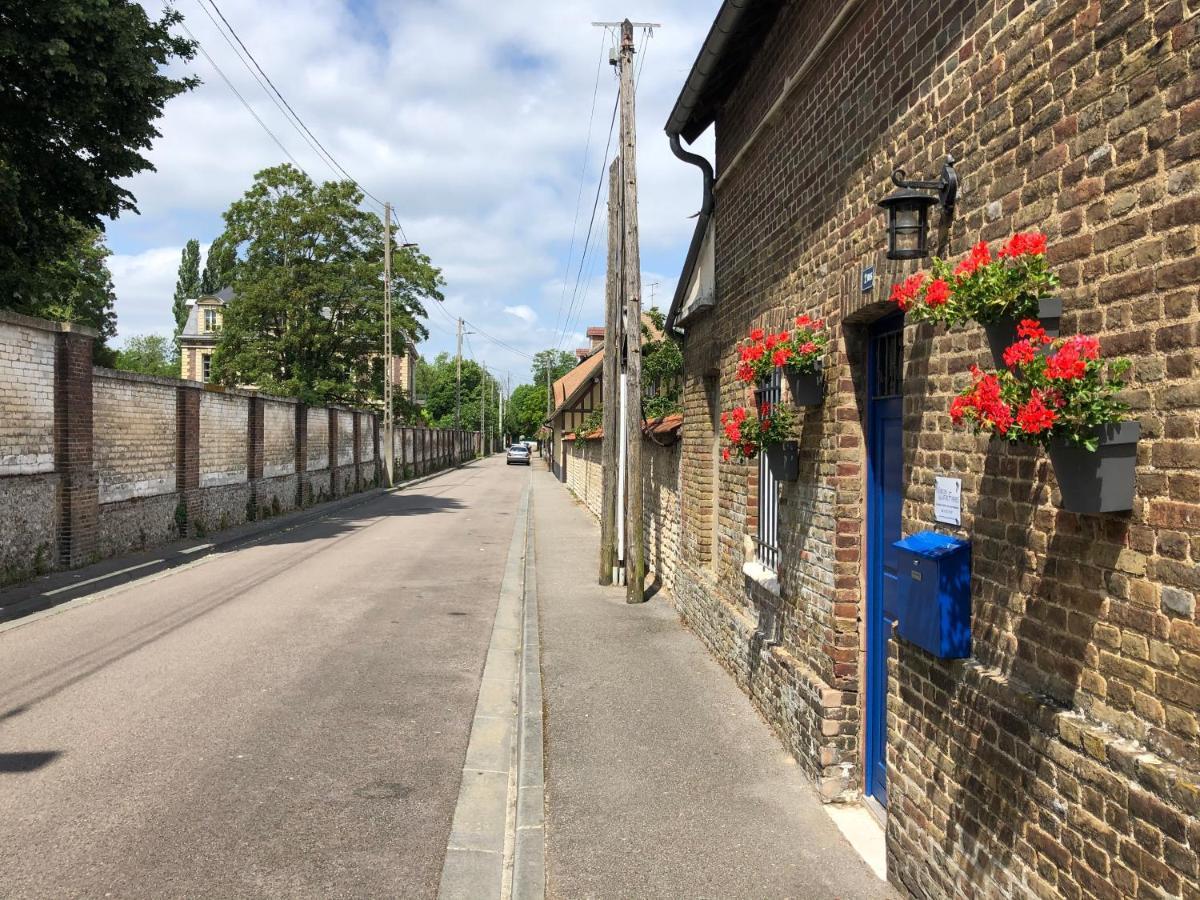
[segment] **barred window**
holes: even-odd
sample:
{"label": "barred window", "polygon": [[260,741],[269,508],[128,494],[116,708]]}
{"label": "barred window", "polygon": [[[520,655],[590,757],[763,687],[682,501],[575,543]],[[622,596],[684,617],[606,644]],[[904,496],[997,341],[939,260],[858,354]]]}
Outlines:
{"label": "barred window", "polygon": [[[779,532],[778,513],[778,483],[772,473],[765,452],[758,456],[758,525],[755,537],[758,561],[764,567],[774,572],[778,571],[779,557],[778,536]],[[777,368],[769,381],[763,382],[755,392],[756,404],[760,409],[763,403],[773,405],[781,401],[781,372]]]}

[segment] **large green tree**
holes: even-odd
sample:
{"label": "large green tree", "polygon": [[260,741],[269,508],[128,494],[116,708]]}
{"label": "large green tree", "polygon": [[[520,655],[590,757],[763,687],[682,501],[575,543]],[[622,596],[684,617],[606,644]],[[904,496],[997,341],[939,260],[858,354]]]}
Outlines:
{"label": "large green tree", "polygon": [[[226,384],[253,384],[265,390],[297,396],[310,402],[361,402],[382,396],[384,368],[380,352],[383,346],[382,223],[376,214],[361,210],[362,194],[351,181],[315,183],[296,168],[286,164],[258,172],[252,187],[225,212],[226,231],[223,236],[238,255],[233,282],[235,295],[224,311],[221,335],[213,357],[214,378]],[[441,300],[442,274],[417,249],[395,247],[393,255],[393,345],[398,348],[426,337],[424,300]]]}
{"label": "large green tree", "polygon": [[136,173],[153,168],[144,153],[159,134],[155,126],[166,101],[198,83],[192,78],[173,78],[162,70],[174,60],[191,58],[195,45],[169,31],[182,17],[169,6],[156,21],[148,18],[140,3],[125,0],[36,0],[0,4],[0,306],[49,317],[62,309],[63,300],[48,293],[55,280],[45,269],[61,265],[78,245],[80,228],[91,232],[101,227],[101,220],[135,208],[135,199],[124,181]]}
{"label": "large green tree", "polygon": [[528,439],[536,438],[539,428],[546,418],[546,390],[544,385],[532,384],[524,384],[514,389],[509,398],[506,417],[509,421],[509,427],[515,435]]}
{"label": "large green tree", "polygon": [[537,352],[534,356],[531,368],[532,384],[545,386],[547,382],[547,368],[550,372],[549,381],[552,383],[573,369],[579,361],[573,352],[553,349],[548,349]]}
{"label": "large green tree", "polygon": [[172,310],[175,323],[175,335],[176,341],[187,322],[189,310],[186,301],[198,297],[200,292],[200,248],[198,239],[190,239],[182,250],[173,301]]}
{"label": "large green tree", "polygon": [[215,239],[210,246],[207,253],[199,287],[200,294],[211,295],[233,285],[237,261],[237,246],[224,234]]}
{"label": "large green tree", "polygon": [[94,345],[94,359],[99,364],[112,365],[114,357],[106,342],[116,334],[115,295],[111,274],[106,261],[112,253],[104,242],[103,233],[99,230],[75,224],[71,232],[71,240],[62,257],[39,267],[36,277],[37,290],[43,300],[34,310],[18,309],[50,319],[78,323],[94,329],[100,334]]}
{"label": "large green tree", "polygon": [[121,370],[164,377],[179,377],[179,363],[173,342],[169,339],[160,335],[149,334],[134,336],[127,340],[124,347],[116,352],[115,367]]}
{"label": "large green tree", "polygon": [[[455,428],[457,363],[448,353],[441,353],[432,361],[421,360],[418,364],[417,379],[417,391],[424,400],[423,416],[428,425],[441,428]],[[461,409],[458,426],[467,431],[479,431],[482,405],[485,422],[486,433],[494,437],[502,434],[498,420],[498,382],[481,366],[471,359],[463,359],[462,366]]]}

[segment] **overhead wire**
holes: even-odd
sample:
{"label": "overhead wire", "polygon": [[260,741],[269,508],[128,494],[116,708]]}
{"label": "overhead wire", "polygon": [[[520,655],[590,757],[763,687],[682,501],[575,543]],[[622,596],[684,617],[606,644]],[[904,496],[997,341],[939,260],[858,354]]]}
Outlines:
{"label": "overhead wire", "polygon": [[579,217],[586,180],[587,166],[589,159],[590,143],[593,126],[600,76],[603,67],[605,46],[608,42],[611,28],[605,27],[601,37],[600,50],[600,57],[597,62],[597,66],[586,134],[585,146],[579,176],[579,184],[568,252],[562,283],[562,287],[553,331],[557,333],[562,316],[567,287],[569,280]]}

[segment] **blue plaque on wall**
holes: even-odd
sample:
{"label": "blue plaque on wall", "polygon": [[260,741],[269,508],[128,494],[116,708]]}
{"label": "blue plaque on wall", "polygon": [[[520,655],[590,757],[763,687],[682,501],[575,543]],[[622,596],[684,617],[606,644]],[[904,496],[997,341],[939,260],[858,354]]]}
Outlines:
{"label": "blue plaque on wall", "polygon": [[872,265],[861,270],[861,289],[863,293],[868,293],[872,291],[874,287],[874,281],[875,271]]}

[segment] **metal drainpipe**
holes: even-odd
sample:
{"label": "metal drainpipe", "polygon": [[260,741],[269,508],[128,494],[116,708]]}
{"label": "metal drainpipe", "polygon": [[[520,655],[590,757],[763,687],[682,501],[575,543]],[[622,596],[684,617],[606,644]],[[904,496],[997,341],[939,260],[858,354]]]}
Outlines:
{"label": "metal drainpipe", "polygon": [[[703,190],[702,203],[685,264],[685,270],[690,274],[694,270],[710,217],[714,207],[714,196],[713,189],[715,180],[713,167],[706,158],[682,148],[679,134],[673,132],[669,137],[671,149],[674,155],[683,161],[700,168],[703,176]],[[665,329],[669,332],[674,330],[674,322],[678,313],[683,291],[687,290],[687,285],[681,281],[665,323]]]}

